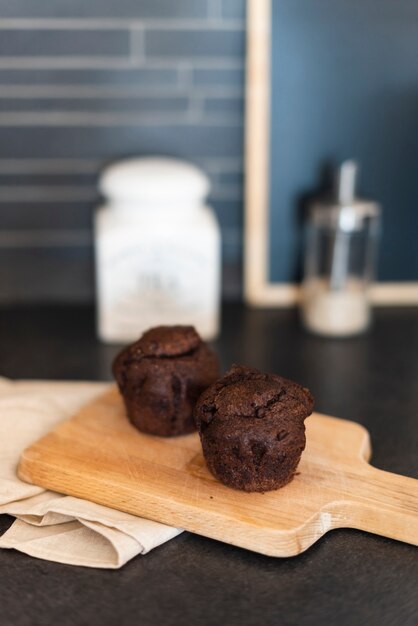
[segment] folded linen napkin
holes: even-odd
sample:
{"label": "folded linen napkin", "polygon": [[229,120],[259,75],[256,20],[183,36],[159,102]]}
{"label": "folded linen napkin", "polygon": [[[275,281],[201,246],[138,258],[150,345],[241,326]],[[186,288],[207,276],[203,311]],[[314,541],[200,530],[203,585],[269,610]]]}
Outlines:
{"label": "folded linen napkin", "polygon": [[181,530],[115,510],[77,498],[65,496],[22,482],[15,473],[21,451],[52,429],[58,422],[69,417],[85,404],[108,388],[108,383],[29,381],[12,381],[0,377],[0,514],[8,514],[16,517],[14,523],[0,538],[0,548],[13,548],[35,557],[68,564],[92,567],[117,569],[138,554],[143,554],[179,534]]}

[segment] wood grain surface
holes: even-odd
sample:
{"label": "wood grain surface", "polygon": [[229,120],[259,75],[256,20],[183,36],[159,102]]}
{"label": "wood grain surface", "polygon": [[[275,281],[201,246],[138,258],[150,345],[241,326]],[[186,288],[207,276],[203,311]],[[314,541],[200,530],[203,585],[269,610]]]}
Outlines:
{"label": "wood grain surface", "polygon": [[83,498],[114,508],[268,555],[285,557],[300,554],[331,529],[342,527],[355,528],[418,545],[418,480],[378,470],[367,463],[371,453],[369,433],[361,426],[355,423],[315,413],[306,420],[307,445],[294,480],[281,490],[265,493],[243,493],[223,486],[207,470],[197,434],[170,439],[149,436],[136,431],[126,419],[121,397],[116,389],[112,389],[24,451],[17,471],[21,479],[61,493]]}

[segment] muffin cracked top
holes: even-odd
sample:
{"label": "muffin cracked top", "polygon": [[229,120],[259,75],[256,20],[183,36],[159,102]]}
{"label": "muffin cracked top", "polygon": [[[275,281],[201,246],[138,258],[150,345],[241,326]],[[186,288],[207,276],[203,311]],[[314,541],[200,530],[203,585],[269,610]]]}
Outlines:
{"label": "muffin cracked top", "polygon": [[203,393],[198,404],[199,410],[196,415],[197,425],[201,423],[208,425],[214,420],[221,421],[227,421],[238,417],[257,418],[271,418],[290,417],[304,419],[311,414],[313,407],[313,398],[309,390],[294,382],[275,374],[266,374],[245,366],[233,365],[226,374]]}
{"label": "muffin cracked top", "polygon": [[203,452],[209,468],[216,478],[228,486],[247,491],[265,491],[278,488],[288,483],[293,477],[306,441],[304,421],[311,413],[313,408],[313,397],[307,389],[296,383],[275,374],[266,374],[245,366],[234,365],[225,375],[203,392],[195,407],[195,420],[201,439]]}
{"label": "muffin cracked top", "polygon": [[125,348],[116,358],[113,365],[113,372],[124,400],[128,417],[138,429],[151,434],[170,436],[185,434],[194,430],[193,409],[199,394],[219,377],[219,365],[217,357],[203,341],[193,326],[157,326],[144,333],[139,340]]}

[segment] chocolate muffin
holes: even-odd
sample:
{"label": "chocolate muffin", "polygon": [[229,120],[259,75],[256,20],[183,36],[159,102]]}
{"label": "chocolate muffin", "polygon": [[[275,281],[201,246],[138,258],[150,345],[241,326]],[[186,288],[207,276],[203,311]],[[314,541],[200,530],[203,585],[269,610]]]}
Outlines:
{"label": "chocolate muffin", "polygon": [[192,326],[159,326],[146,331],[139,340],[125,348],[116,358],[113,364],[113,373],[123,398],[128,416],[133,425],[143,432],[163,436],[173,436],[185,434],[195,430],[193,411],[196,402],[201,392],[219,377],[219,364],[216,356],[203,341]]}
{"label": "chocolate muffin", "polygon": [[195,407],[195,419],[202,443],[203,451],[209,469],[216,478],[229,487],[246,491],[266,491],[280,488],[292,480],[305,445],[304,419],[311,414],[313,407],[313,398],[309,391],[296,383],[274,374],[265,374],[248,367],[234,365],[225,375],[203,392]]}

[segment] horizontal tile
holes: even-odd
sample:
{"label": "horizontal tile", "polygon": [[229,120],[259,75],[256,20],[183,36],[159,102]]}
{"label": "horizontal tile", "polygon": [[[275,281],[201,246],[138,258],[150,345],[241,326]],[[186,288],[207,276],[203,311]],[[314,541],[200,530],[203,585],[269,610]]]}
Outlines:
{"label": "horizontal tile", "polygon": [[[244,75],[245,73],[243,68],[206,68],[208,69],[203,68],[199,69],[194,69],[192,75],[193,84],[200,87],[204,86],[235,87],[243,90],[244,86]],[[0,81],[1,79],[1,71],[0,73]]]}
{"label": "horizontal tile", "polygon": [[124,17],[147,18],[191,18],[206,17],[208,13],[208,0],[117,0],[101,0],[97,2],[82,0],[61,1],[53,0],[0,0],[0,14],[2,18],[11,17],[25,17],[46,18],[67,17],[72,18],[83,17],[88,18],[95,17],[120,18]]}
{"label": "horizontal tile", "polygon": [[80,186],[84,185],[89,187],[93,187],[97,185],[97,181],[98,169],[96,173],[79,173],[76,171],[73,173],[59,173],[55,174],[51,173],[2,173],[0,164],[0,191],[3,186],[19,186],[23,187],[28,186],[53,186],[61,185],[66,187],[73,186]]}
{"label": "horizontal tile", "polygon": [[50,158],[16,158],[0,158],[0,171],[2,175],[26,175],[31,174],[46,175],[55,174],[72,175],[78,173],[82,175],[96,173],[103,165],[102,161],[97,159],[75,158],[64,159]]}
{"label": "horizontal tile", "polygon": [[33,110],[27,111],[0,111],[0,127],[5,128],[41,127],[45,128],[50,127],[62,128],[71,127],[75,128],[110,127],[146,127],[151,131],[164,127],[177,128],[181,126],[191,129],[196,127],[197,123],[204,128],[213,127],[225,128],[234,127],[242,130],[244,121],[242,116],[223,113],[205,113],[201,109],[199,100],[193,100],[188,109],[181,112],[165,111],[99,111],[95,110],[89,111],[84,110],[62,111],[54,110],[46,111],[42,109],[38,111]]}
{"label": "horizontal tile", "polygon": [[222,234],[222,259],[223,263],[240,260],[242,254],[242,233],[240,229],[225,229]]}
{"label": "horizontal tile", "polygon": [[222,269],[222,296],[224,300],[236,302],[238,301],[242,302],[243,298],[243,265],[242,261],[225,262]]}
{"label": "horizontal tile", "polygon": [[[141,51],[134,64],[130,57],[126,56],[48,56],[0,56],[0,69],[32,70],[36,69],[45,70],[56,69],[60,70],[81,69],[130,69],[136,65],[141,66],[144,61]],[[218,56],[195,56],[192,64],[197,68],[209,69],[220,68],[242,68],[244,64],[243,56]],[[178,57],[173,55],[163,57],[153,56],[146,58],[146,64],[148,68],[157,69],[178,68],[180,63],[185,60],[190,61],[190,57]]]}
{"label": "horizontal tile", "polygon": [[66,202],[88,202],[97,200],[97,192],[95,187],[90,187],[85,185],[73,186],[56,185],[58,186],[47,185],[43,186],[37,185],[32,186],[28,185],[16,185],[12,186],[0,186],[0,202],[8,202],[12,203],[27,202],[43,202],[47,203]]}
{"label": "horizontal tile", "polygon": [[[176,126],[194,123],[201,118],[192,113],[172,113],[156,112],[108,111],[57,111],[53,110],[49,111],[39,110],[41,111],[8,111],[0,112],[0,127],[6,128],[13,127],[19,128],[28,127],[84,128],[101,127],[132,127],[146,125],[150,128],[158,128],[162,125]],[[223,126],[229,123],[228,118],[224,119],[220,115],[216,119],[207,115],[205,122],[211,124],[216,123]]]}
{"label": "horizontal tile", "polygon": [[18,69],[14,70],[0,69],[0,85],[70,85],[127,86],[147,87],[156,86],[176,86],[178,79],[178,70],[174,68],[161,69],[157,68],[137,68],[131,69],[117,68],[99,69]]}
{"label": "horizontal tile", "polygon": [[113,127],[58,127],[53,129],[40,127],[4,127],[0,129],[0,158],[73,158],[116,159],[134,155],[163,154],[185,158],[202,157],[234,157],[239,158],[242,153],[242,127],[230,125],[222,126],[210,124],[168,126],[163,124],[156,126],[150,126],[144,125]]}
{"label": "horizontal tile", "polygon": [[218,175],[218,182],[220,185],[231,186],[243,187],[244,180],[243,171],[227,171],[221,170]]}
{"label": "horizontal tile", "polygon": [[244,101],[242,97],[204,97],[203,109],[207,113],[227,114],[229,116],[238,116],[242,118],[244,114]]}
{"label": "horizontal tile", "polygon": [[243,204],[241,200],[218,200],[209,198],[209,203],[214,209],[220,224],[222,230],[228,229],[241,229],[243,224]]}
{"label": "horizontal tile", "polygon": [[174,114],[187,111],[189,106],[189,100],[185,97],[159,97],[133,96],[128,98],[114,98],[110,97],[102,98],[38,98],[34,99],[26,98],[22,99],[18,98],[13,99],[5,98],[0,98],[0,112],[11,112],[16,113],[26,111],[45,111],[92,112],[96,113],[107,112],[117,112],[150,113],[157,115],[159,113],[169,113]]}
{"label": "horizontal tile", "polygon": [[244,20],[246,12],[246,0],[220,0],[222,8],[222,16],[227,18],[236,19],[240,19]]}
{"label": "horizontal tile", "polygon": [[93,85],[71,84],[64,85],[60,84],[18,85],[8,85],[0,84],[0,98],[51,99],[65,98],[70,99],[93,98],[147,98],[190,97],[195,96],[201,98],[207,97],[216,98],[243,98],[242,91],[238,88],[215,85],[206,85],[198,86],[179,81],[178,84],[161,83],[147,86],[130,83],[115,85],[116,84]]}
{"label": "horizontal tile", "polygon": [[52,247],[60,248],[92,246],[92,233],[91,229],[27,229],[18,229],[14,230],[4,230],[0,231],[0,249],[26,249]]}
{"label": "horizontal tile", "polygon": [[0,30],[0,56],[23,57],[41,57],[51,55],[60,57],[67,56],[89,56],[93,57],[130,55],[130,39],[128,30],[81,30],[77,31],[52,29],[43,30],[11,29]]}
{"label": "horizontal tile", "polygon": [[166,30],[150,29],[145,32],[145,54],[150,57],[155,56],[161,58],[167,57],[186,58],[198,58],[199,56],[218,57],[234,57],[241,58],[244,52],[244,32],[240,29],[225,29],[221,31],[211,30],[201,30],[197,29],[189,30]]}
{"label": "horizontal tile", "polygon": [[44,203],[40,202],[26,202],[12,203],[0,202],[0,222],[2,231],[9,230],[25,231],[29,230],[62,229],[87,229],[91,228],[92,222],[92,217],[96,204],[93,202],[79,202],[69,201],[67,202]]}
{"label": "horizontal tile", "polygon": [[94,279],[93,256],[92,247],[64,247],[22,248],[10,249],[0,248],[0,301],[9,303],[24,302],[53,302],[92,301],[94,297]]}
{"label": "horizontal tile", "polygon": [[237,202],[243,202],[243,191],[240,187],[232,186],[222,186],[215,183],[212,188],[211,195],[211,201],[214,203],[226,201]]}
{"label": "horizontal tile", "polygon": [[241,172],[243,169],[243,159],[242,154],[237,157],[231,157],[220,155],[216,157],[203,156],[195,159],[195,162],[207,171],[213,174],[217,174],[222,171],[229,172]]}

